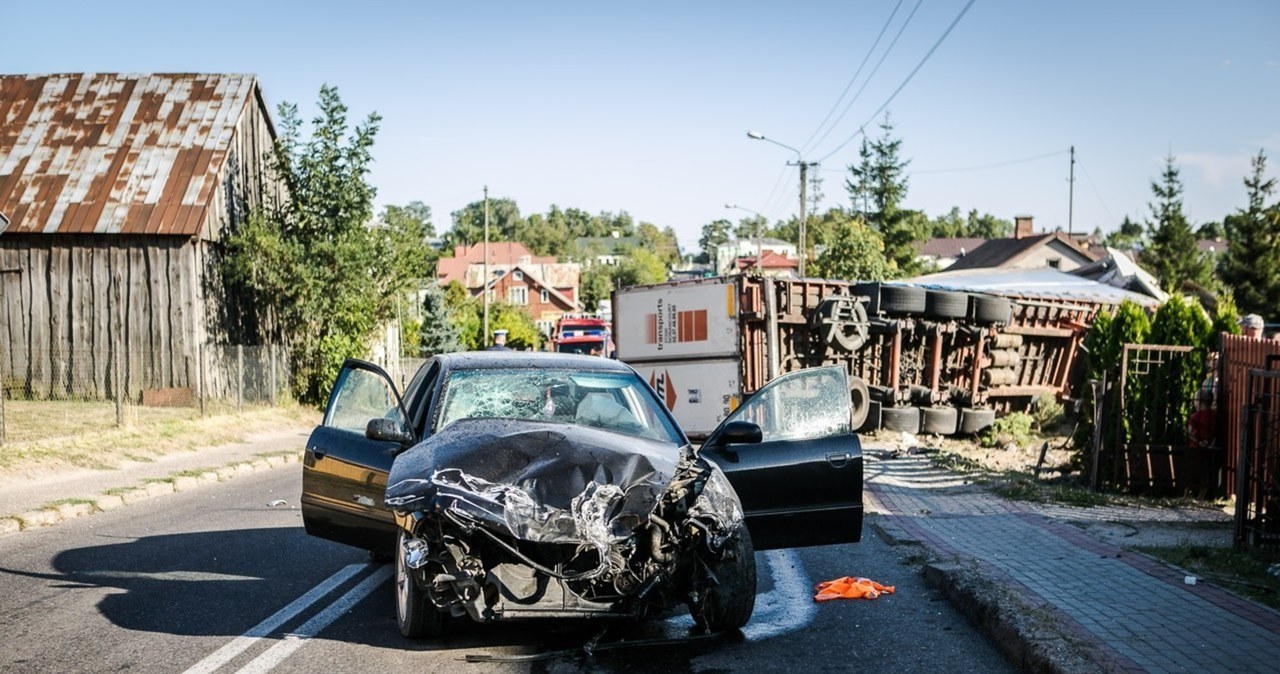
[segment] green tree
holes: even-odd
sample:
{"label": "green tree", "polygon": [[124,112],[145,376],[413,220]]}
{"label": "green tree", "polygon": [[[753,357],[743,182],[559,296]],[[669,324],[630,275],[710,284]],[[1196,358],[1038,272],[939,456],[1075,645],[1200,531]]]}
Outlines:
{"label": "green tree", "polygon": [[[472,245],[483,242],[484,238],[485,207],[484,200],[472,202],[451,214],[453,224],[452,229],[445,235],[446,243],[450,246]],[[514,241],[523,222],[516,201],[507,198],[490,198],[489,203],[489,241]]]}
{"label": "green tree", "polygon": [[701,253],[698,257],[698,261],[702,263],[716,262],[716,247],[729,240],[729,234],[734,226],[728,219],[718,219],[703,225],[699,242],[699,249]]}
{"label": "green tree", "polygon": [[1126,251],[1132,251],[1139,247],[1143,241],[1144,229],[1142,224],[1133,221],[1126,215],[1118,229],[1108,234],[1103,241],[1104,245]]}
{"label": "green tree", "polygon": [[1226,238],[1226,233],[1223,223],[1218,221],[1207,221],[1199,226],[1195,233],[1198,240],[1221,240]]}
{"label": "green tree", "polygon": [[584,309],[589,312],[595,312],[599,310],[599,304],[602,299],[609,299],[613,286],[613,266],[596,264],[585,268],[580,278],[579,291]]}
{"label": "green tree", "polygon": [[227,237],[222,267],[224,276],[240,297],[234,304],[240,314],[239,326],[258,330],[257,338],[282,339],[290,345],[295,394],[302,402],[320,403],[325,397],[344,358],[363,355],[374,328],[392,316],[396,299],[405,287],[396,265],[400,257],[388,235],[370,227],[375,191],[368,179],[372,161],[371,151],[381,118],[375,113],[350,129],[346,109],[335,87],[323,86],[318,99],[319,115],[312,121],[310,136],[304,139],[297,106],[286,103],[279,106],[279,133],[271,169],[285,186],[290,199],[253,216],[247,226]]}
{"label": "green tree", "polygon": [[[422,307],[423,317],[419,332],[420,336],[418,352],[419,357],[427,358],[437,354],[457,351],[462,348],[457,324],[452,318],[452,313],[445,289],[435,283],[430,283],[424,288]],[[459,282],[453,281],[458,289],[462,290],[464,304],[466,292]]]}
{"label": "green tree", "polygon": [[1212,271],[1210,263],[1199,251],[1193,230],[1183,211],[1182,194],[1183,188],[1173,156],[1167,156],[1161,180],[1152,182],[1151,187],[1156,200],[1149,205],[1154,219],[1147,222],[1148,246],[1143,252],[1142,261],[1159,280],[1164,290],[1172,293],[1180,290],[1187,281],[1206,287],[1211,281]]}
{"label": "green tree", "polygon": [[887,114],[880,126],[883,135],[874,140],[863,139],[859,154],[861,163],[849,166],[850,176],[846,181],[853,208],[883,239],[886,257],[891,261],[891,276],[913,275],[921,268],[917,258],[917,244],[925,235],[921,217],[910,217],[901,207],[908,190],[907,167],[910,161],[900,158],[902,140],[892,136],[893,128]]}
{"label": "green tree", "polygon": [[660,231],[656,225],[642,221],[636,228],[635,233],[638,247],[655,252],[664,265],[672,265],[679,261],[680,253],[677,238],[671,227]]}
{"label": "green tree", "polygon": [[1261,150],[1252,160],[1252,174],[1244,180],[1247,193],[1247,205],[1240,211],[1225,218],[1227,249],[1219,264],[1219,276],[1231,289],[1236,304],[1244,313],[1274,314],[1280,305],[1280,203],[1270,203],[1276,187],[1276,178],[1266,178],[1266,156]]}
{"label": "green tree", "polygon": [[615,272],[613,278],[615,287],[622,287],[638,285],[646,285],[665,282],[668,276],[667,268],[662,259],[656,252],[645,248],[638,248],[631,251],[620,264],[610,267]]}
{"label": "green tree", "polygon": [[849,280],[883,280],[891,270],[884,256],[884,245],[878,234],[863,222],[855,218],[848,217],[837,229],[834,239],[812,265],[812,275],[825,278]]}

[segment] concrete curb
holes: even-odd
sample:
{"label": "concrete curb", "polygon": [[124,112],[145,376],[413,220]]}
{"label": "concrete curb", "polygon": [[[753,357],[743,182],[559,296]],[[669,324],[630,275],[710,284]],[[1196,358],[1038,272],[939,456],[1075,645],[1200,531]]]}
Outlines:
{"label": "concrete curb", "polygon": [[304,451],[300,449],[295,452],[284,453],[235,462],[216,468],[205,469],[194,476],[188,471],[165,478],[145,480],[128,488],[114,489],[107,493],[50,505],[38,510],[0,517],[0,536],[40,527],[50,526],[67,520],[115,509],[169,494],[188,491],[212,484],[300,462]]}

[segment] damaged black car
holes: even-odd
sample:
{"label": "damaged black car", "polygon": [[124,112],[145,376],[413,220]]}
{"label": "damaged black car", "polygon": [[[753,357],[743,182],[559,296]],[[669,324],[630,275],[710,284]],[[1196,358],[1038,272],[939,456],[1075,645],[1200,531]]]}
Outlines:
{"label": "damaged black car", "polygon": [[850,399],[842,367],[812,368],[782,375],[741,404],[699,448],[691,445],[658,395],[628,366],[608,359],[556,354],[478,352],[440,355],[426,361],[401,396],[388,374],[373,364],[348,359],[337,379],[322,423],[309,437],[304,458],[302,508],[307,533],[390,556],[395,565],[398,625],[405,637],[439,636],[450,617],[482,621],[546,617],[648,618],[686,606],[700,628],[713,632],[741,628],[751,618],[756,592],[754,550],[859,541],[862,518],[862,460],[860,444],[850,427]]}

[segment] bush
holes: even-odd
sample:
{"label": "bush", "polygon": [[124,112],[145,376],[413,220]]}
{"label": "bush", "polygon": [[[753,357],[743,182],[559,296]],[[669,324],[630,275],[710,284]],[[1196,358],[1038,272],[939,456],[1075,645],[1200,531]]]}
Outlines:
{"label": "bush", "polygon": [[1035,420],[1032,415],[1022,412],[1013,412],[1001,418],[997,418],[993,424],[983,435],[981,439],[982,446],[987,447],[1001,446],[1011,442],[1020,445],[1027,443],[1032,438],[1032,428]]}
{"label": "bush", "polygon": [[1047,392],[1038,396],[1029,409],[1033,420],[1033,427],[1037,432],[1041,432],[1048,428],[1056,426],[1062,419],[1064,415],[1064,406],[1058,402],[1055,394]]}

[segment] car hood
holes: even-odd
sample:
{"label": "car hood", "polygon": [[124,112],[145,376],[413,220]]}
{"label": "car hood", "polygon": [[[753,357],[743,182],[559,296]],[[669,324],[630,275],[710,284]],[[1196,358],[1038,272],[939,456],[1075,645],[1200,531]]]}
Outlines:
{"label": "car hood", "polygon": [[590,543],[599,546],[622,539],[647,520],[676,471],[680,450],[675,445],[578,425],[549,422],[494,419],[460,420],[395,458],[389,477],[385,503],[398,512],[439,512],[528,541],[559,543]]}

